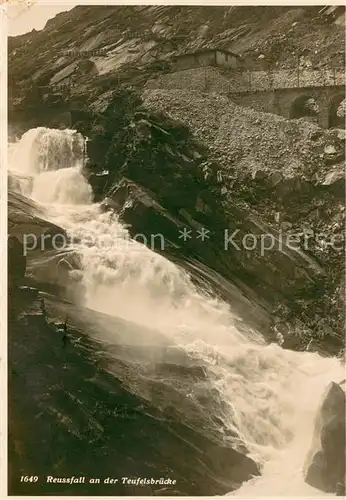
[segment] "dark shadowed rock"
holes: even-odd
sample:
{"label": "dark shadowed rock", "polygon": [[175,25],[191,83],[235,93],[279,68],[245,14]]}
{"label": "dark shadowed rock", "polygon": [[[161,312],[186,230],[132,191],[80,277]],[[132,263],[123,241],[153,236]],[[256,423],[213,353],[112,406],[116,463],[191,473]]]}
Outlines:
{"label": "dark shadowed rock", "polygon": [[17,237],[13,235],[9,235],[8,240],[8,278],[10,290],[11,289],[16,286],[20,280],[24,277],[26,268],[26,258],[24,254],[24,249],[22,244]]}
{"label": "dark shadowed rock", "polygon": [[69,240],[65,231],[60,227],[46,220],[46,214],[44,209],[22,195],[10,191],[8,195],[8,223],[10,236],[9,245],[9,275],[12,281],[17,281],[23,276],[26,268],[27,275],[42,283],[58,284],[58,286],[65,286],[68,269],[75,269],[79,267],[77,256],[66,248]]}
{"label": "dark shadowed rock", "polygon": [[332,382],[329,387],[327,393],[324,398],[316,420],[312,446],[307,459],[306,466],[306,482],[312,486],[322,491],[340,494],[340,491],[345,489],[345,393],[339,384]]}
{"label": "dark shadowed rock", "polygon": [[[133,486],[118,484],[104,484],[102,479],[126,477],[170,478],[177,483],[166,488],[165,495],[222,495],[239,487],[241,483],[260,473],[257,466],[245,453],[235,450],[230,442],[226,442],[219,423],[214,423],[211,417],[221,414],[222,407],[208,385],[201,360],[195,359],[160,336],[162,352],[158,363],[152,348],[155,332],[115,318],[82,308],[44,294],[45,308],[40,307],[40,296],[34,300],[35,291],[23,288],[22,308],[9,326],[9,379],[10,383],[9,458],[12,468],[10,472],[9,487],[11,494],[84,495],[162,495],[162,485]],[[102,478],[100,485],[79,484],[19,483],[17,473],[24,470],[29,474],[39,470],[43,477],[54,473],[55,477],[82,476]],[[192,380],[195,387],[200,384],[207,401],[193,401],[182,388],[190,384]],[[68,343],[63,343],[64,322],[68,317]],[[104,334],[113,340],[105,344],[102,340]]]}
{"label": "dark shadowed rock", "polygon": [[14,297],[17,289],[20,282],[24,277],[26,269],[26,258],[23,253],[23,246],[17,237],[13,235],[9,235],[8,240],[8,309],[9,317],[12,317],[12,313],[14,306]]}
{"label": "dark shadowed rock", "polygon": [[42,206],[37,205],[30,199],[18,193],[10,191],[8,194],[8,223],[9,233],[17,238],[24,247],[23,252],[29,257],[46,251],[63,247],[67,239],[66,232],[60,227],[48,221],[46,213]]}

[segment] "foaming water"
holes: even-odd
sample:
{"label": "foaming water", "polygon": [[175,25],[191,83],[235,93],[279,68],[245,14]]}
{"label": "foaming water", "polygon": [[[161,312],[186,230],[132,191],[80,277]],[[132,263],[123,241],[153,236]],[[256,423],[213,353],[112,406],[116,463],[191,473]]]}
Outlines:
{"label": "foaming water", "polygon": [[[195,287],[187,273],[166,259],[139,243],[132,241],[115,214],[101,212],[99,206],[91,203],[91,190],[82,173],[84,154],[84,139],[74,131],[52,131],[48,129],[33,129],[24,135],[11,156],[11,167],[32,179],[29,195],[46,206],[52,220],[65,228],[72,238],[72,248],[80,253],[82,264],[80,277],[85,293],[85,304],[92,309],[126,319],[156,330],[158,336],[164,335],[196,358],[201,358],[208,367],[208,377],[223,403],[220,418],[226,427],[237,434],[227,440],[240,449],[244,442],[251,455],[263,468],[263,475],[245,484],[234,495],[239,496],[298,495],[321,494],[304,483],[302,468],[311,440],[314,418],[322,395],[328,383],[343,378],[343,370],[337,359],[325,359],[316,354],[295,352],[281,349],[278,345],[266,345],[260,335],[249,329],[247,336],[237,328],[237,320],[229,305],[203,293]],[[28,158],[25,164],[18,163],[18,158]],[[194,398],[194,387],[190,395]]]}
{"label": "foaming water", "polygon": [[34,179],[31,196],[32,198],[45,204],[53,203],[56,204],[68,205],[72,203],[77,204],[84,204],[92,200],[92,191],[89,185],[80,171],[75,168],[67,168],[57,171],[42,172]]}
{"label": "foaming water", "polygon": [[27,131],[17,145],[11,144],[9,150],[9,165],[12,183],[20,193],[44,204],[74,205],[92,203],[92,190],[82,173],[85,157],[85,141],[82,135],[72,130],[57,130],[40,127]]}

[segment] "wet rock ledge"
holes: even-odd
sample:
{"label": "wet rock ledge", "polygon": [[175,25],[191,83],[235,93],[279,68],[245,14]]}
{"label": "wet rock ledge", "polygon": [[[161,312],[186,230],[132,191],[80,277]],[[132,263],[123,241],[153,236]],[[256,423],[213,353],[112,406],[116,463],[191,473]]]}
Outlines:
{"label": "wet rock ledge", "polygon": [[[109,317],[77,307],[60,296],[43,293],[24,276],[26,264],[22,259],[22,272],[14,277],[13,268],[20,259],[20,244],[11,237],[9,280],[11,287],[9,306],[8,352],[9,356],[9,495],[16,495],[222,495],[239,487],[241,483],[260,473],[258,467],[246,454],[246,450],[236,451],[216,433],[199,409],[190,407],[188,402],[179,401],[179,410],[161,405],[168,399],[182,397],[174,388],[144,377],[135,367],[140,363],[145,366],[144,353],[134,346],[121,358],[125,346],[119,342],[110,358],[103,343],[96,340],[92,333],[99,332],[102,324],[107,324],[115,337],[123,338],[124,326]],[[156,374],[175,373],[188,383],[204,380],[203,367],[177,365],[173,354],[170,360],[154,366]],[[121,477],[136,478],[171,479],[170,484],[139,485],[122,483]],[[85,483],[46,482],[47,475],[58,478],[85,477]],[[180,411],[190,412],[196,424],[191,427],[180,419]],[[20,482],[20,476],[39,476],[39,482]],[[100,484],[89,484],[88,478],[100,478]],[[117,483],[103,482],[107,478],[118,478]],[[138,389],[130,389],[131,381],[135,381]],[[152,394],[151,398],[144,395],[144,388]]]}

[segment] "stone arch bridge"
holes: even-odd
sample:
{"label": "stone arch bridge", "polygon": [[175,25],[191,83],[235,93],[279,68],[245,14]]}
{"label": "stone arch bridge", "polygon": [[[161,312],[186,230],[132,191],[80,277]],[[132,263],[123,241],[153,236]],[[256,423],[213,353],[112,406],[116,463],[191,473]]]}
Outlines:
{"label": "stone arch bridge", "polygon": [[334,86],[320,86],[272,89],[235,92],[229,94],[231,99],[238,104],[242,106],[250,107],[259,111],[267,112],[277,114],[287,118],[298,118],[305,117],[314,121],[324,128],[336,127],[345,128],[344,117],[337,115],[337,111],[340,104],[345,98],[345,85],[336,85]]}

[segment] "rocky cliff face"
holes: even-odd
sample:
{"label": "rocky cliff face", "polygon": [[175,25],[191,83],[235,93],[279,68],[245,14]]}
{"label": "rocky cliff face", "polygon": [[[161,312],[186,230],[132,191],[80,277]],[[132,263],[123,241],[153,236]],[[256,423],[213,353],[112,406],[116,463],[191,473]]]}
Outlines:
{"label": "rocky cliff face", "polygon": [[313,441],[306,465],[306,482],[322,491],[335,493],[340,496],[345,495],[345,393],[343,387],[345,380],[340,385],[333,382],[327,390],[316,419]]}
{"label": "rocky cliff face", "polygon": [[[113,94],[114,101],[96,121],[93,129],[83,130],[89,137],[89,179],[100,199],[106,194],[131,228],[132,234],[144,233],[150,242],[150,234],[164,234],[165,246],[156,245],[155,249],[183,261],[192,258],[207,265],[240,287],[247,297],[262,305],[272,319],[265,326],[267,337],[279,340],[286,348],[326,350],[336,354],[342,346],[343,298],[343,236],[344,210],[343,195],[344,183],[343,164],[344,152],[343,131],[334,130],[326,131],[304,120],[289,120],[239,107],[223,96],[175,91],[145,91],[141,99],[124,89]],[[181,237],[184,230],[189,231],[185,241]],[[207,231],[204,242],[199,231]]]}
{"label": "rocky cliff face", "polygon": [[[343,55],[343,28],[318,16],[318,8],[261,7],[248,9],[241,8],[147,7],[78,7],[51,20],[43,31],[10,40],[10,82],[18,82],[10,96],[11,125],[15,131],[35,125],[72,126],[89,137],[87,174],[97,200],[110,197],[133,233],[163,233],[166,247],[154,249],[182,262],[192,259],[212,269],[241,288],[244,295],[263,309],[263,326],[267,337],[295,349],[316,349],[337,354],[343,345],[343,236],[344,210],[343,197],[344,181],[343,168],[344,152],[343,131],[323,131],[314,124],[301,120],[288,120],[236,106],[225,96],[185,91],[143,90],[143,85],[161,71],[173,55],[216,45],[235,51],[247,61],[263,64],[261,54],[279,68],[292,63],[303,47],[308,50],[311,64],[328,64],[329,53]],[[54,42],[52,50],[40,51],[34,67],[30,52],[44,46],[48,37]],[[72,84],[67,94],[52,95],[51,84]],[[180,231],[190,231],[183,242]],[[201,230],[209,231],[202,242]],[[228,239],[235,232],[234,243]],[[69,123],[64,123],[67,110]],[[47,106],[47,99],[55,102]]]}

